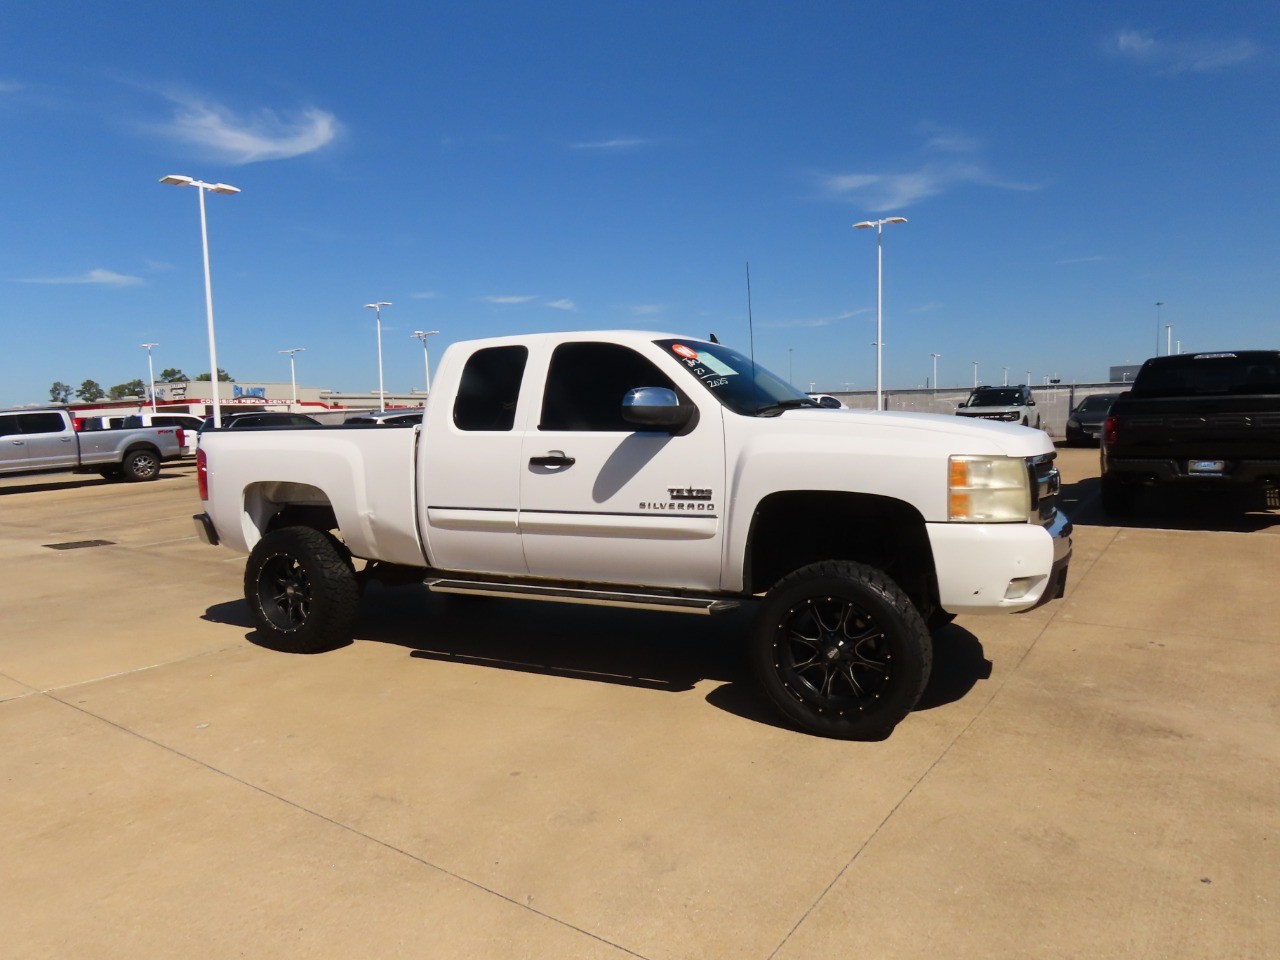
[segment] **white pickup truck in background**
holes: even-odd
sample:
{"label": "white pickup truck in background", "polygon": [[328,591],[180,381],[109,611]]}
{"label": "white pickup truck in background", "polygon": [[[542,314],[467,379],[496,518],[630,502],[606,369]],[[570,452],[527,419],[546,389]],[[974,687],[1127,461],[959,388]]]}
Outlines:
{"label": "white pickup truck in background", "polygon": [[248,553],[244,593],[265,639],[286,649],[319,650],[348,641],[354,632],[363,581],[423,582],[436,591],[715,614],[747,604],[758,607],[749,655],[766,695],[792,722],[811,732],[850,739],[883,738],[914,707],[928,680],[933,653],[931,632],[959,613],[1023,611],[1062,594],[1071,551],[1070,525],[1057,509],[1058,479],[1052,443],[1042,431],[944,416],[826,409],[748,358],[716,342],[643,332],[543,334],[454,344],[443,356],[420,426],[394,430],[351,425],[295,430],[206,430],[196,459],[204,512],[194,519],[204,541]]}
{"label": "white pickup truck in background", "polygon": [[81,432],[76,429],[72,415],[64,408],[19,408],[0,410],[0,474],[69,470],[82,473],[97,472],[105,478],[138,482],[158,479],[162,462],[179,458],[183,454],[184,432],[180,427],[166,426]]}

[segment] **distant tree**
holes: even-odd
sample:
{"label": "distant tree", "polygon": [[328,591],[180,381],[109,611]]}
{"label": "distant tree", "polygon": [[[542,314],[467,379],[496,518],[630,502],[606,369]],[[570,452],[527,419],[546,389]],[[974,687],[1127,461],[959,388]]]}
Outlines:
{"label": "distant tree", "polygon": [[169,383],[188,382],[190,378],[179,368],[167,368],[162,371],[159,378],[160,382]]}
{"label": "distant tree", "polygon": [[54,381],[50,389],[50,396],[53,403],[66,403],[72,392],[72,387],[60,381]]}
{"label": "distant tree", "polygon": [[[219,382],[235,382],[233,378],[222,368],[218,368],[218,378]],[[210,373],[206,372],[198,375],[195,379],[197,381],[211,381]]]}
{"label": "distant tree", "polygon": [[144,382],[140,379],[136,379],[131,381],[115,385],[110,388],[108,392],[108,398],[115,400],[130,396],[145,396],[147,388]]}
{"label": "distant tree", "polygon": [[100,385],[95,381],[87,378],[76,391],[76,396],[87,402],[94,402],[103,398],[105,393]]}

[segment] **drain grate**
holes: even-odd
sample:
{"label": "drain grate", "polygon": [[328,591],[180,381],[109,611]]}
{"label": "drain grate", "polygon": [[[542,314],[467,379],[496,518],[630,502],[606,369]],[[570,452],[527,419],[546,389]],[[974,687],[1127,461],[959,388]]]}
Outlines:
{"label": "drain grate", "polygon": [[110,545],[115,545],[114,541],[97,539],[89,540],[48,544],[42,545],[48,548],[58,550],[69,550]]}

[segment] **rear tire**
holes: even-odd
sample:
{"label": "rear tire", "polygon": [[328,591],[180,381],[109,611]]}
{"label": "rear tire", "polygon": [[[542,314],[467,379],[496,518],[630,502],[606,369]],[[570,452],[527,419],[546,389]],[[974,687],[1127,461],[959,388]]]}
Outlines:
{"label": "rear tire", "polygon": [[767,697],[784,716],[804,730],[834,738],[857,740],[882,740],[914,707],[928,682],[933,654],[930,632],[910,600],[891,578],[877,569],[852,561],[826,561],[803,567],[777,582],[764,601],[750,651],[753,666]]}
{"label": "rear tire", "polygon": [[349,555],[331,535],[308,527],[292,526],[271,531],[261,539],[250,554],[244,574],[244,593],[258,628],[273,648],[300,653],[314,653],[334,648],[351,640],[358,613],[360,590]]}
{"label": "rear tire", "polygon": [[159,455],[153,450],[143,448],[131,450],[126,453],[120,468],[121,474],[126,482],[139,482],[152,481],[158,478],[161,463]]}
{"label": "rear tire", "polygon": [[1136,511],[1136,503],[1139,490],[1135,485],[1127,483],[1109,475],[1104,475],[1101,480],[1101,498],[1103,511],[1110,516],[1121,518],[1132,517]]}

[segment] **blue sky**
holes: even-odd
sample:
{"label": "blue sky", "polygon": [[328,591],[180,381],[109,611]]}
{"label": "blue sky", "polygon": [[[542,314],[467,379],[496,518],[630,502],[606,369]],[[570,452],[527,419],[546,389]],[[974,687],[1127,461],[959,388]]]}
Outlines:
{"label": "blue sky", "polygon": [[0,405],[46,401],[50,382],[114,384],[147,375],[143,341],[156,341],[156,368],[208,369],[196,190],[158,185],[171,172],[237,185],[242,194],[207,198],[219,363],[240,381],[288,381],[287,348],[297,347],[300,383],[354,391],[378,385],[372,300],[382,300],[387,389],[422,388],[422,355],[411,331],[433,328],[432,358],[453,340],[535,331],[621,327],[708,334],[747,349],[745,263],[751,262],[756,359],[802,386],[874,388],[875,233],[850,228],[857,221],[900,214],[910,222],[885,229],[885,386],[922,386],[937,351],[942,386],[982,380],[1103,379],[1110,364],[1142,361],[1156,350],[1157,310],[1186,350],[1277,346],[1280,7],[1270,3],[644,3],[290,4],[257,1],[204,8],[49,1],[7,5],[0,41],[0,168],[7,191],[0,209]]}

